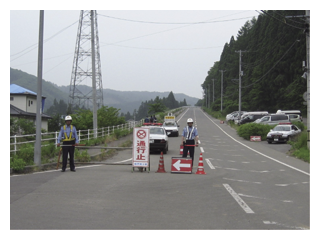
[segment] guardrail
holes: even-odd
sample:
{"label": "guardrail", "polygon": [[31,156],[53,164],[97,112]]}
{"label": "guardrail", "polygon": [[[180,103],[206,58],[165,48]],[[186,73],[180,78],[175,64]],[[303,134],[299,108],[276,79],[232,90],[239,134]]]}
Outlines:
{"label": "guardrail", "polygon": [[[96,131],[97,138],[107,136],[114,133],[117,130],[123,130],[127,129],[129,130],[137,126],[141,126],[143,124],[144,120],[143,118],[142,120],[138,121],[127,122],[127,123],[119,125],[106,127],[97,129],[77,130],[78,138],[79,138],[79,142],[81,141],[93,139],[95,138],[95,133]],[[36,134],[30,134],[28,135],[18,135],[10,136],[10,153],[19,151],[19,146],[30,143],[35,143]],[[49,145],[51,143],[55,143],[53,144],[57,145],[57,139],[59,134],[59,130],[55,132],[41,133],[41,147]]]}

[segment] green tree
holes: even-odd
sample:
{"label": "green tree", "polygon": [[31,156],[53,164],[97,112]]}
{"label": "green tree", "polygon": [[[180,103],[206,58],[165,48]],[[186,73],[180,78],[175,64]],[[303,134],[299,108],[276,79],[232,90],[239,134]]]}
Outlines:
{"label": "green tree", "polygon": [[118,125],[125,123],[125,119],[124,117],[120,117],[119,114],[120,109],[117,109],[113,107],[102,106],[102,107],[98,109],[97,113],[98,117],[98,126],[99,128],[104,127]]}
{"label": "green tree", "polygon": [[79,130],[93,129],[93,112],[87,109],[78,109],[80,110],[76,110],[74,114],[71,114],[72,120],[72,125],[75,125],[78,131]]}
{"label": "green tree", "polygon": [[166,107],[160,99],[158,95],[155,99],[153,104],[149,104],[149,108],[148,112],[149,116],[150,114],[153,115],[159,112],[164,112],[166,108]]}
{"label": "green tree", "polygon": [[64,124],[64,119],[60,118],[62,117],[60,114],[56,114],[52,117],[53,118],[48,120],[48,131],[50,132],[59,131],[61,126]]}
{"label": "green tree", "polygon": [[22,135],[35,134],[36,131],[35,126],[33,122],[27,119],[21,118],[14,118],[10,117],[10,135],[14,135],[18,133],[19,133]]}

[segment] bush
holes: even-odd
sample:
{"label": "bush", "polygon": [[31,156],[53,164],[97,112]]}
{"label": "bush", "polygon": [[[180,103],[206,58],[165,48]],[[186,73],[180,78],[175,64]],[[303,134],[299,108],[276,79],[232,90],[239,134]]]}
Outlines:
{"label": "bush", "polygon": [[268,133],[274,126],[262,124],[254,123],[247,123],[240,126],[237,131],[239,136],[240,136],[247,140],[250,140],[250,136],[261,136],[261,140],[266,140],[266,137]]}
{"label": "bush", "polygon": [[307,162],[310,162],[310,151],[307,146],[307,142],[308,134],[307,132],[302,132],[302,133],[296,136],[289,141],[289,144],[291,144],[293,149],[292,154],[293,155],[300,159],[301,159]]}
{"label": "bush", "polygon": [[114,131],[113,135],[118,139],[129,134],[131,132],[127,129],[125,129],[123,130],[118,129]]}
{"label": "bush", "polygon": [[16,155],[14,155],[12,159],[10,161],[10,168],[11,168],[16,171],[20,171],[23,170],[26,165],[25,161],[21,158],[17,158],[19,157]]}
{"label": "bush", "polygon": [[89,162],[91,161],[91,157],[88,153],[87,150],[83,150],[81,153],[76,147],[75,151],[75,155],[74,155],[77,161],[78,160],[80,162]]}
{"label": "bush", "polygon": [[46,159],[54,157],[57,151],[56,152],[56,147],[54,143],[51,143],[47,146],[43,146],[41,149],[41,157],[42,161],[46,160]]}
{"label": "bush", "polygon": [[20,149],[17,153],[18,158],[24,159],[22,160],[28,165],[33,165],[34,163],[34,147],[32,145],[28,144],[24,145],[22,145]]}

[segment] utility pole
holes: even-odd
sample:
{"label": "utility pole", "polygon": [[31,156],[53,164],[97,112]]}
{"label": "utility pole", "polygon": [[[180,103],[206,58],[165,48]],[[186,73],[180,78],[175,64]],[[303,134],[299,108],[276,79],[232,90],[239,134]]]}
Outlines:
{"label": "utility pole", "polygon": [[42,112],[42,79],[43,57],[43,45],[44,17],[44,10],[40,10],[39,29],[39,34],[38,55],[38,62],[37,83],[37,99],[36,120],[36,140],[34,148],[34,163],[38,166],[42,165],[41,164],[41,128],[42,116],[41,118]]}
{"label": "utility pole", "polygon": [[243,72],[241,68],[241,54],[244,52],[248,52],[246,51],[238,50],[240,51],[236,51],[234,52],[239,52],[239,116],[240,118],[241,106],[241,76],[243,76]]}
{"label": "utility pole", "polygon": [[97,138],[97,107],[96,88],[96,82],[95,69],[96,71],[95,62],[95,43],[94,24],[94,12],[95,11],[91,10],[91,45],[92,63],[92,91],[93,109],[93,124],[94,134],[94,138]]}
{"label": "utility pole", "polygon": [[224,70],[219,70],[221,74],[221,113],[223,110],[223,73],[226,71]]}
{"label": "utility pole", "polygon": [[306,61],[307,61],[306,65],[307,69],[307,126],[308,138],[307,145],[310,150],[310,30],[309,32],[310,26],[310,10],[306,10],[306,24],[308,28],[308,29],[306,32],[306,47],[307,57]]}
{"label": "utility pole", "polygon": [[206,97],[206,107],[208,107],[208,88],[207,85],[205,90],[207,91],[205,91]]}
{"label": "utility pole", "polygon": [[212,79],[213,88],[213,92],[212,96],[213,100],[212,102],[214,103],[214,80],[216,79]]}
{"label": "utility pole", "polygon": [[305,69],[307,72],[306,71],[307,83],[307,94],[306,98],[307,104],[307,130],[308,134],[307,143],[308,148],[310,149],[310,10],[305,10],[305,15],[293,16],[287,16],[284,18],[295,18],[293,17],[301,18],[299,17],[305,18],[305,29],[304,33],[306,34],[306,58],[307,56]]}
{"label": "utility pole", "polygon": [[210,84],[208,84],[208,107],[210,107]]}

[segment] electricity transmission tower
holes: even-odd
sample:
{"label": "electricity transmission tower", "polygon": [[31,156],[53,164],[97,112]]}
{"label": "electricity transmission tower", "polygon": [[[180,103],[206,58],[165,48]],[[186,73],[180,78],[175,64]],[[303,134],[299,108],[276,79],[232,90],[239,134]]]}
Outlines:
{"label": "electricity transmission tower", "polygon": [[[69,93],[69,103],[72,108],[76,105],[88,107],[92,106],[94,115],[95,115],[95,111],[103,105],[103,92],[101,70],[98,30],[97,15],[96,10],[81,10],[80,14],[78,30],[72,70]],[[92,89],[85,88],[80,85],[87,85],[92,83]]]}

